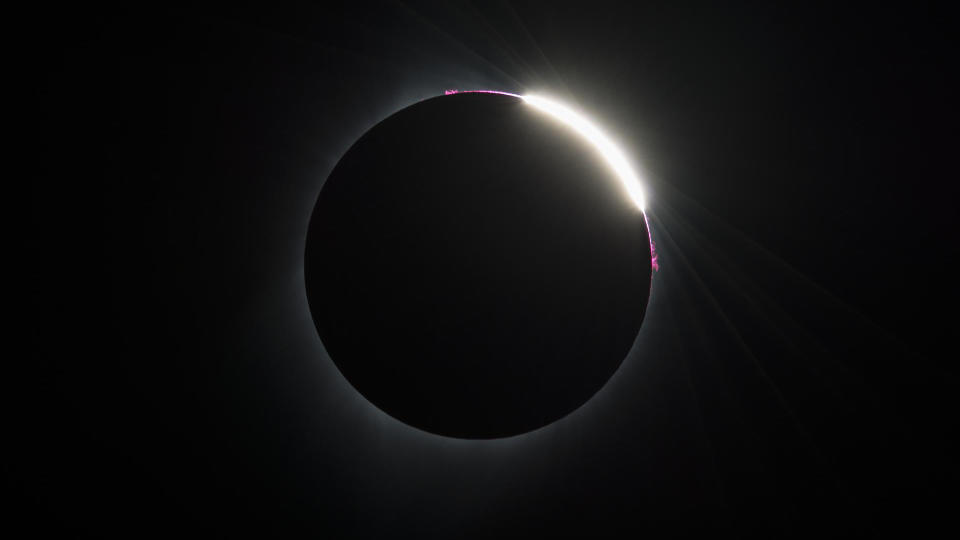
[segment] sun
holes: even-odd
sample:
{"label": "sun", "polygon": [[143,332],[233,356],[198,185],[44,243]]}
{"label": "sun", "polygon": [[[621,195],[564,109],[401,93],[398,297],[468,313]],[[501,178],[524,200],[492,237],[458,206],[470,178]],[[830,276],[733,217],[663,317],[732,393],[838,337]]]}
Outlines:
{"label": "sun", "polygon": [[555,100],[537,95],[519,95],[506,92],[491,90],[472,90],[468,91],[446,90],[445,95],[461,93],[489,93],[506,95],[516,97],[537,109],[548,114],[574,130],[590,142],[601,154],[620,180],[631,199],[641,212],[645,211],[646,203],[641,181],[638,175],[620,148],[601,130],[583,115],[576,112],[569,107]]}

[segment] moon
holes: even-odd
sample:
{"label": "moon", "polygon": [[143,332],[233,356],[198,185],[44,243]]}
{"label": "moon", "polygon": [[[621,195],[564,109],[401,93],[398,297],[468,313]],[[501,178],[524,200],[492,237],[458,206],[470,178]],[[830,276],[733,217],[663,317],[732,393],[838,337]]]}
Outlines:
{"label": "moon", "polygon": [[371,128],[345,153],[322,187],[309,224],[304,261],[306,294],[316,328],[327,353],[350,384],[375,406],[403,423],[439,435],[471,439],[501,438],[525,433],[562,419],[588,401],[611,378],[631,350],[643,322],[651,287],[652,255],[640,191],[623,155],[591,124],[552,102],[499,93],[467,92],[434,97],[402,109]]}

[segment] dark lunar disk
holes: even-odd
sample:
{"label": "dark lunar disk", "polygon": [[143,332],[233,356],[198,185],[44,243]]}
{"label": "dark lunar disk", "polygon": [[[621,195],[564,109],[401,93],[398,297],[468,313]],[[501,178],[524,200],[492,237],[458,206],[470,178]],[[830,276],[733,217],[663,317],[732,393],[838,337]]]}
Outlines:
{"label": "dark lunar disk", "polygon": [[516,97],[495,94],[463,93],[429,99],[401,110],[369,130],[340,160],[319,195],[309,228],[305,257],[306,290],[315,325],[329,354],[348,381],[373,404],[402,422],[430,432],[461,438],[495,438],[520,434],[548,424],[579,408],[605,384],[628,354],[641,326],[650,291],[651,256],[645,220],[614,173],[593,146],[575,131]]}

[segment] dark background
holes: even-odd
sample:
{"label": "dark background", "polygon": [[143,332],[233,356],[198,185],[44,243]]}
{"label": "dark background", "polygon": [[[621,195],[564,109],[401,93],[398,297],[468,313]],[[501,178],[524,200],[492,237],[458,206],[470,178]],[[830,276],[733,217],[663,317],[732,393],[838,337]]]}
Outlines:
{"label": "dark background", "polygon": [[[18,435],[5,468],[32,532],[84,537],[194,536],[430,537],[751,535],[842,537],[955,529],[957,465],[956,242],[956,20],[930,6],[848,9],[758,4],[696,8],[671,3],[563,7],[558,3],[374,3],[353,7],[230,8],[46,9],[14,22],[33,34],[17,51],[27,64],[29,139],[35,147],[30,256],[33,342],[26,373],[11,383],[25,394],[11,409]],[[468,441],[433,436],[398,423],[368,404],[344,381],[322,349],[305,303],[302,268],[304,237],[311,210],[326,176],[346,149],[373,124],[406,105],[453,88],[547,93],[588,112],[640,165],[646,180],[649,216],[660,259],[646,320],[631,355],[604,389],[572,416],[540,430],[506,440]]]}

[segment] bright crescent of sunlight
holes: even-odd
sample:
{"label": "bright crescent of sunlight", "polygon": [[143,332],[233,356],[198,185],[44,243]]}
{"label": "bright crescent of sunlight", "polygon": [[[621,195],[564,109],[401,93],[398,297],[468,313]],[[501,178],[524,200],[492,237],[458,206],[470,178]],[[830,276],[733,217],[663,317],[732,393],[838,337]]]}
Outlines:
{"label": "bright crescent of sunlight", "polygon": [[547,113],[574,129],[594,145],[611,166],[623,184],[632,200],[641,211],[645,211],[645,201],[639,178],[620,149],[603,133],[596,126],[581,115],[561,104],[543,97],[532,95],[524,95],[519,97],[527,103],[542,111]]}

